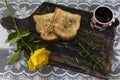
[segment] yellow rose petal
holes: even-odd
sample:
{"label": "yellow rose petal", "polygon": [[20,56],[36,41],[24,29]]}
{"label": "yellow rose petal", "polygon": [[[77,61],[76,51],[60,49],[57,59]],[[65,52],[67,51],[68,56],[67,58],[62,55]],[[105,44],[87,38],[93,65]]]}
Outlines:
{"label": "yellow rose petal", "polygon": [[52,53],[48,50],[43,50],[40,55],[39,53],[37,56],[44,54],[47,56]]}
{"label": "yellow rose petal", "polygon": [[34,54],[36,56],[40,55],[43,50],[44,52],[45,48],[41,48],[41,49],[36,50]]}
{"label": "yellow rose petal", "polygon": [[38,66],[36,67],[41,67],[43,65],[48,64],[48,56],[51,52],[47,50],[44,50],[41,55],[39,55],[37,56],[38,60],[37,58],[38,62],[37,60],[38,63]]}
{"label": "yellow rose petal", "polygon": [[52,53],[48,50],[47,49],[44,53],[48,55]]}
{"label": "yellow rose petal", "polygon": [[43,49],[39,49],[34,52],[30,57],[29,61],[28,62],[29,70],[32,70],[30,71],[37,69],[35,68],[39,68],[46,64],[48,64],[49,59],[48,61],[49,58],[49,54],[51,54],[51,52],[50,51],[45,49],[46,48],[41,48]]}
{"label": "yellow rose petal", "polygon": [[46,61],[45,59],[42,64],[44,64],[42,65],[48,64],[48,60],[49,62],[48,57],[46,57]]}
{"label": "yellow rose petal", "polygon": [[29,58],[28,65],[30,71],[34,71],[36,68],[33,64]]}
{"label": "yellow rose petal", "polygon": [[35,54],[31,55],[30,59],[34,66],[38,66],[36,65],[38,64],[35,56],[33,55]]}
{"label": "yellow rose petal", "polygon": [[42,66],[43,65],[43,61],[47,60],[46,59],[46,58],[45,54],[43,54],[37,57],[38,66]]}

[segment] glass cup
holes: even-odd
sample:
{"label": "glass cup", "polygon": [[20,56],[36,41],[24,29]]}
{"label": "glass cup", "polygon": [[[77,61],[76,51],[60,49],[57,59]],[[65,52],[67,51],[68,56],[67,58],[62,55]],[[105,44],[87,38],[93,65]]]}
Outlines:
{"label": "glass cup", "polygon": [[106,27],[111,26],[112,26],[112,25],[115,21],[116,17],[115,19],[113,12],[109,7],[105,6],[100,6],[98,7],[94,10],[93,15],[91,19],[91,22],[90,23],[92,28],[96,28],[100,30],[100,31],[105,30]]}

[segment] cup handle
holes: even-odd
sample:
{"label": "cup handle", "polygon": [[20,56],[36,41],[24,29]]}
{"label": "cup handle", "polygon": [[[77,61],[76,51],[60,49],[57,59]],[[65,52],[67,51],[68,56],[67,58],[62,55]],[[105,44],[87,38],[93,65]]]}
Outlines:
{"label": "cup handle", "polygon": [[118,19],[114,17],[112,21],[111,26],[118,26],[119,24],[119,20]]}

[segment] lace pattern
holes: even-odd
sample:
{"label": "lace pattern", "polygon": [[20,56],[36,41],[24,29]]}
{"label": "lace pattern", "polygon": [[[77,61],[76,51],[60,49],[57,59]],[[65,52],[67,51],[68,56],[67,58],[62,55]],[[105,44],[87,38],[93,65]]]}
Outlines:
{"label": "lace pattern", "polygon": [[[0,65],[0,80],[23,80],[21,79],[28,80],[99,80],[101,79],[91,76],[80,73],[77,73],[72,71],[60,68],[51,66],[49,65],[42,68],[32,73],[28,71],[26,63],[26,59],[23,57],[21,57],[21,60],[16,63],[12,65],[6,65],[6,61],[8,57],[12,54],[12,50],[9,48],[11,48],[8,43],[5,42],[5,41],[7,37],[8,33],[5,29],[0,26],[0,34],[1,39],[0,40],[0,60],[1,58]],[[13,12],[15,16],[22,19],[23,18],[25,18],[31,15],[37,8],[40,4],[46,1],[58,4],[67,6],[92,12],[97,6],[102,5],[106,5],[112,8],[114,12],[115,16],[116,17],[120,20],[120,0],[8,0],[10,7],[10,8]],[[113,57],[112,62],[110,76],[111,74],[110,80],[119,80],[120,78],[120,41],[120,24],[117,28],[117,30],[114,43],[113,52]],[[8,15],[5,5],[4,0],[1,0],[0,3],[0,18],[6,15]],[[1,35],[1,34],[5,34],[3,35]]]}

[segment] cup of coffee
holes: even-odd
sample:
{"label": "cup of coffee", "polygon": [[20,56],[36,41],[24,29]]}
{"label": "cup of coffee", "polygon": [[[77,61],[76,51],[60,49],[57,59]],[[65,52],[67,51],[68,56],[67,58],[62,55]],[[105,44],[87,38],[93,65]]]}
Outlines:
{"label": "cup of coffee", "polygon": [[100,6],[98,7],[94,10],[92,18],[91,17],[91,22],[90,23],[92,28],[96,28],[100,30],[105,30],[106,27],[111,26],[113,26],[111,25],[115,22],[116,18],[114,16],[113,12],[109,7],[105,6]]}

